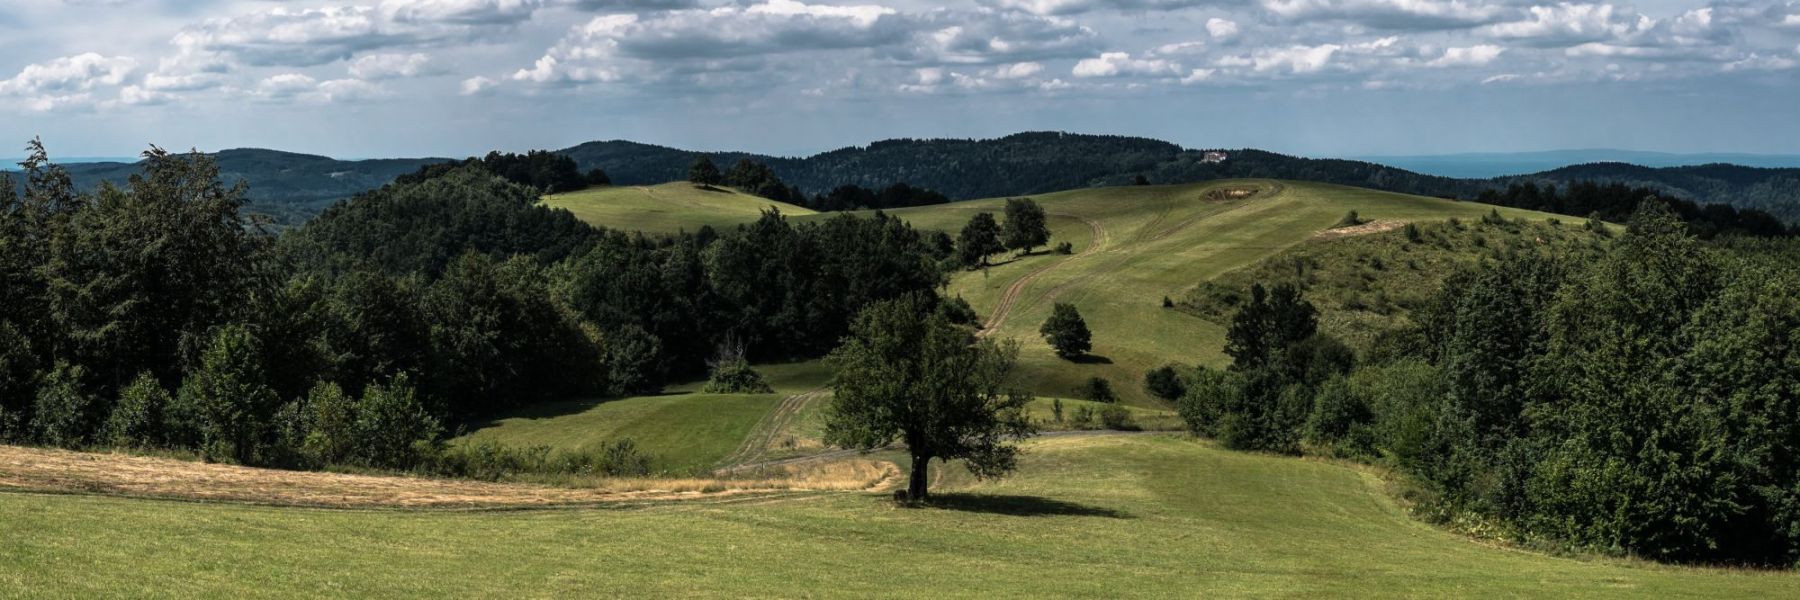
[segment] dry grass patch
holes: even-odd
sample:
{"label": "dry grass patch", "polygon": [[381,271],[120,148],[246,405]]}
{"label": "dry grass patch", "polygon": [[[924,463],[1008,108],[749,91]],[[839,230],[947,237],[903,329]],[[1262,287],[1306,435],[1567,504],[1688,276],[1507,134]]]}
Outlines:
{"label": "dry grass patch", "polygon": [[165,458],[0,446],[0,489],[99,494],[279,505],[332,507],[471,508],[551,506],[695,499],[760,492],[860,490],[882,488],[900,476],[898,468],[884,461],[854,459],[827,463],[787,465],[757,479],[694,478],[686,479],[628,478],[593,479],[579,488],[396,476],[290,471],[193,462]]}

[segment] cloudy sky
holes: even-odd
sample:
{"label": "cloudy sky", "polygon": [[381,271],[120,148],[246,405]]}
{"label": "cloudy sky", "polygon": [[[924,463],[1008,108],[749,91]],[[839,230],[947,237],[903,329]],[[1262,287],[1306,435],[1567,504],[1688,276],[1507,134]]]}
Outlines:
{"label": "cloudy sky", "polygon": [[889,137],[978,137],[1045,129],[1154,136],[1194,147],[1258,147],[1313,156],[1609,147],[1646,150],[1800,153],[1800,0],[1685,1],[1643,0],[1635,4],[1544,3],[1527,0],[974,0],[936,4],[899,0],[0,0],[0,139],[16,143],[41,134],[55,153],[71,156],[130,156],[150,143],[176,148],[270,147],[345,157],[465,155],[492,149],[558,148],[589,140],[622,138],[694,148],[807,153]]}

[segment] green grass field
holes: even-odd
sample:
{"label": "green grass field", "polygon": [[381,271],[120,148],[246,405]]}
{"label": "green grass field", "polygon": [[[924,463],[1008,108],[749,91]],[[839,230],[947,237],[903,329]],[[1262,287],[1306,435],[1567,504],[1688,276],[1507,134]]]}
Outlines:
{"label": "green grass field", "polygon": [[498,420],[453,441],[460,444],[490,442],[511,446],[546,446],[561,450],[587,450],[628,437],[642,451],[652,456],[654,469],[675,474],[705,473],[739,447],[755,425],[786,395],[824,386],[830,371],[820,362],[758,366],[776,394],[707,394],[699,391],[704,381],[671,387],[665,394],[614,399],[586,399],[542,404]]}
{"label": "green grass field", "polygon": [[672,233],[683,230],[694,232],[703,226],[730,227],[756,220],[764,209],[774,207],[784,215],[797,216],[816,214],[812,210],[747,194],[727,187],[701,188],[686,182],[675,182],[652,186],[607,186],[548,196],[543,201],[546,206],[566,209],[587,223],[614,229],[644,231],[650,233]]}
{"label": "green grass field", "polygon": [[1767,597],[1800,595],[1800,578],[1792,574],[1671,567],[1616,560],[1559,558],[1478,543],[1409,519],[1373,475],[1335,464],[1223,451],[1192,439],[1154,435],[1046,439],[1030,444],[1015,478],[980,484],[950,468],[939,488],[947,508],[897,509],[874,493],[826,493],[783,496],[766,500],[658,504],[628,508],[497,511],[327,510],[0,492],[0,595],[12,597],[289,597],[293,596],[662,597],[1192,597],[1201,596],[1468,597]]}
{"label": "green grass field", "polygon": [[[1045,252],[955,276],[948,293],[965,297],[985,319],[1021,276],[1050,267],[1018,290],[1016,302],[997,335],[1022,342],[1019,376],[1040,396],[1066,396],[1089,377],[1107,377],[1126,403],[1150,406],[1162,404],[1142,391],[1143,372],[1170,362],[1221,366],[1224,326],[1160,306],[1165,296],[1178,300],[1201,283],[1261,261],[1308,240],[1355,209],[1363,219],[1398,221],[1439,221],[1451,218],[1476,219],[1492,210],[1491,206],[1313,183],[1253,180],[1167,186],[1134,186],[1075,190],[1032,197],[1051,215],[1052,240],[1073,242],[1073,256]],[[1093,332],[1093,361],[1077,363],[1059,359],[1036,332],[1056,301],[1075,304]],[[918,227],[956,232],[976,212],[1003,213],[1003,198],[892,210]],[[1257,190],[1249,199],[1208,198],[1209,191],[1227,189]],[[1555,215],[1501,208],[1507,218],[1548,219]],[[1082,256],[1082,252],[1098,242],[1099,251]]]}

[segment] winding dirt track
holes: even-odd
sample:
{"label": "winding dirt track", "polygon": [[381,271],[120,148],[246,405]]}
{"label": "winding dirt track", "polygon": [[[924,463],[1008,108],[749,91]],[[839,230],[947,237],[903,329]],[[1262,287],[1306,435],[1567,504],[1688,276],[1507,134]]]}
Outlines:
{"label": "winding dirt track", "polygon": [[828,391],[823,388],[786,396],[775,409],[764,416],[754,427],[751,433],[735,452],[720,462],[725,465],[739,465],[758,461],[764,458],[778,445],[780,436],[790,430],[802,410],[808,405],[822,398]]}
{"label": "winding dirt track", "polygon": [[984,338],[993,335],[1004,325],[1008,317],[1017,304],[1026,287],[1040,276],[1072,260],[1088,257],[1101,252],[1109,243],[1109,233],[1098,221],[1077,215],[1054,213],[1051,215],[1078,219],[1087,224],[1092,231],[1090,243],[1083,251],[1065,260],[1057,261],[1039,268],[1014,281],[1001,296],[986,321],[986,325],[977,335]]}

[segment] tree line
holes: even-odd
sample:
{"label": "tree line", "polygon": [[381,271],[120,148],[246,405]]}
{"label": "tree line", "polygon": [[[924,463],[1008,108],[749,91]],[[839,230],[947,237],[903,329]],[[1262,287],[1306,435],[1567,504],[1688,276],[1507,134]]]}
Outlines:
{"label": "tree line", "polygon": [[336,205],[306,226],[275,235],[258,229],[243,216],[244,186],[225,187],[209,157],[147,151],[144,172],[123,185],[80,194],[35,141],[19,194],[0,192],[0,440],[70,447],[107,446],[173,449],[240,464],[303,468],[340,464],[402,469],[442,460],[444,437],[521,405],[575,395],[651,392],[667,380],[698,375],[726,340],[738,340],[754,358],[808,358],[831,351],[863,306],[938,287],[952,249],[882,213],[794,225],[774,211],[743,227],[654,237],[596,228],[536,202],[544,187],[516,182],[478,160],[399,181]]}
{"label": "tree line", "polygon": [[1437,519],[1484,523],[1484,529],[1529,544],[1628,553],[1663,560],[1792,565],[1800,553],[1800,402],[1800,351],[1791,342],[1800,331],[1800,275],[1790,267],[1800,247],[1792,241],[1740,238],[1710,245],[1701,241],[1666,203],[1642,203],[1625,232],[1598,260],[1579,261],[1531,250],[1512,252],[1461,271],[1415,317],[1415,325],[1384,334],[1361,359],[1317,331],[1317,311],[1291,286],[1253,287],[1252,298],[1229,325],[1227,370],[1201,369],[1185,379],[1159,370],[1147,379],[1153,390],[1176,401],[1190,428],[1235,448],[1292,453],[1321,453],[1398,467],[1422,488],[1420,509]]}
{"label": "tree line", "polygon": [[1482,203],[1570,215],[1585,216],[1611,222],[1624,222],[1646,201],[1662,202],[1685,223],[1695,235],[1706,239],[1729,234],[1769,237],[1788,237],[1800,232],[1765,211],[1749,208],[1737,208],[1727,204],[1700,204],[1667,195],[1650,187],[1634,187],[1619,183],[1600,184],[1590,180],[1570,184],[1560,189],[1554,185],[1541,186],[1532,182],[1513,184],[1502,190],[1484,190],[1475,199]]}

